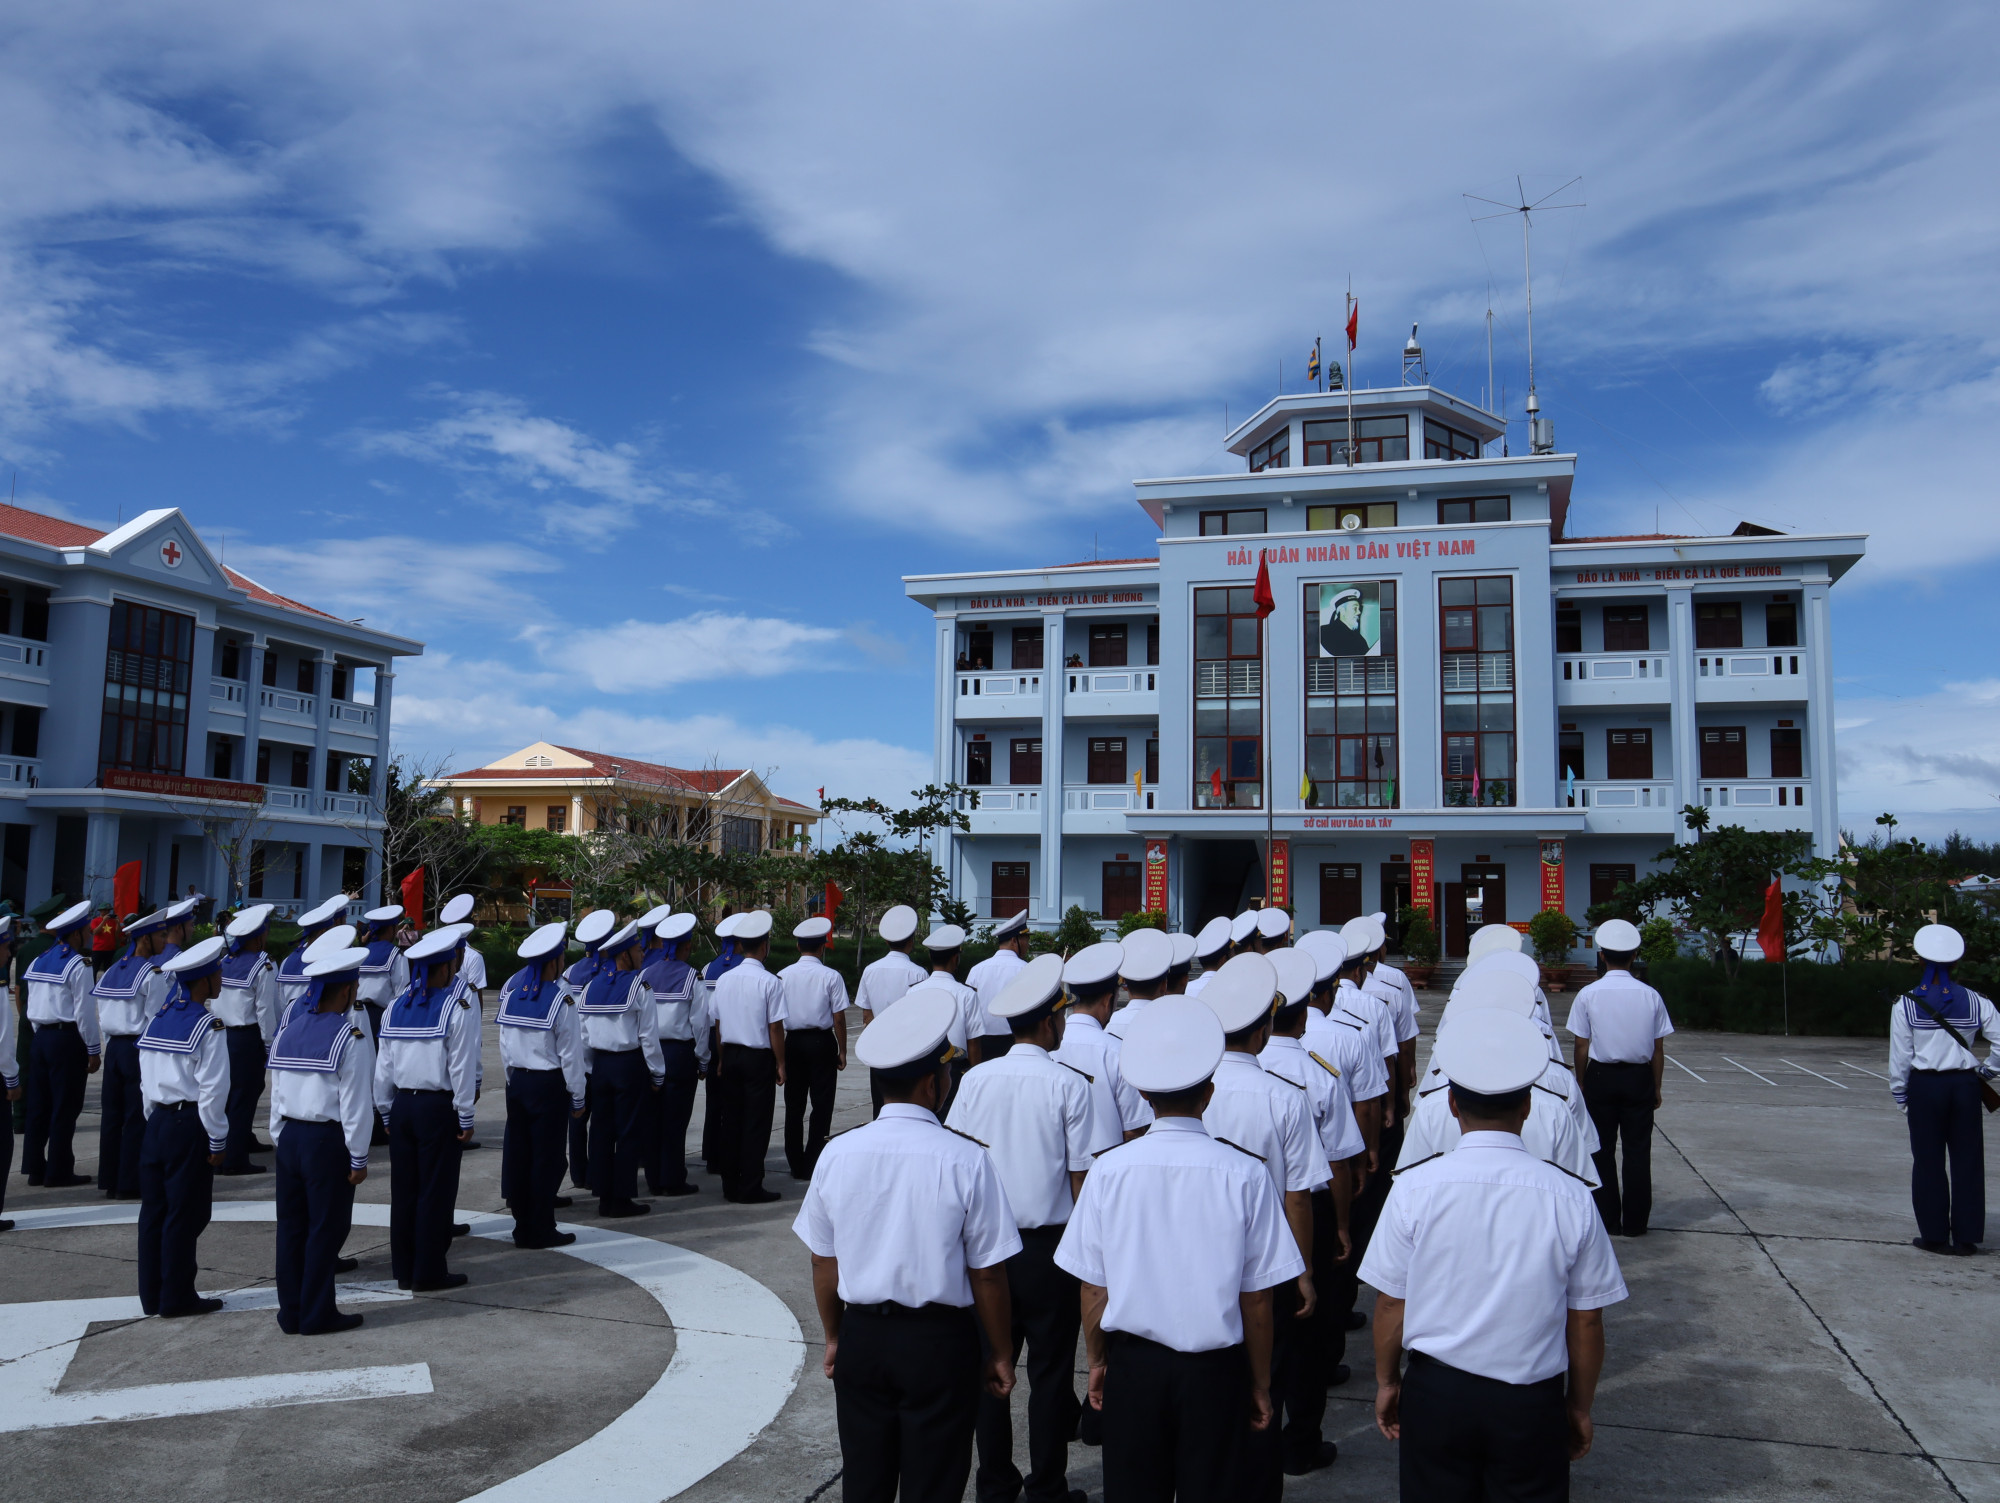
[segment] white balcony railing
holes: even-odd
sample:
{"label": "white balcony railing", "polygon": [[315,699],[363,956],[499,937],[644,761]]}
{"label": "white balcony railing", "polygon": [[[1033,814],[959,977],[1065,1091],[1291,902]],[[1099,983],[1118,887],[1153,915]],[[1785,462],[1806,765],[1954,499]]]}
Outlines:
{"label": "white balcony railing", "polygon": [[1041,692],[1041,675],[1039,671],[1015,674],[973,671],[957,673],[958,691],[961,698],[979,697],[1038,696]]}
{"label": "white balcony railing", "polygon": [[1573,786],[1566,781],[1559,787],[1567,807],[1631,810],[1653,808],[1668,809],[1673,807],[1672,787],[1664,784],[1621,781],[1576,782]]}
{"label": "white balcony railing", "polygon": [[1801,674],[1804,655],[1795,651],[1783,650],[1756,654],[1700,656],[1697,660],[1697,673],[1699,677],[1755,678],[1797,676]]}
{"label": "white balcony railing", "polygon": [[310,790],[302,789],[267,787],[265,795],[265,806],[276,809],[292,809],[310,811],[313,807],[313,795]]}
{"label": "white balcony railing", "polygon": [[211,704],[225,704],[241,706],[245,703],[246,685],[240,681],[217,678],[211,680],[210,693]]}
{"label": "white balcony railing", "polygon": [[1563,655],[1560,659],[1560,678],[1564,681],[1664,681],[1667,677],[1667,659],[1663,656],[1631,655]]}
{"label": "white balcony railing", "polygon": [[40,762],[34,759],[0,758],[0,785],[11,787],[34,787],[39,785]]}
{"label": "white balcony railing", "polygon": [[367,795],[340,794],[328,793],[321,796],[320,809],[323,814],[332,815],[366,816],[371,810],[371,803]]}
{"label": "white balcony railing", "polygon": [[1155,806],[1156,790],[1148,789],[1142,795],[1130,788],[1109,788],[1097,786],[1070,786],[1065,788],[1065,810],[1073,812],[1086,811],[1090,812],[1152,810]]}
{"label": "white balcony railing", "polygon": [[337,725],[344,723],[371,727],[375,721],[375,710],[373,706],[356,704],[335,700],[329,702],[329,719]]}
{"label": "white balcony railing", "polygon": [[1756,780],[1758,781],[1703,784],[1700,803],[1707,808],[1753,808],[1804,807],[1807,801],[1809,784],[1802,780]]}
{"label": "white balcony railing", "polygon": [[32,669],[46,669],[46,644],[26,639],[0,636],[0,663],[9,663]]}
{"label": "white balcony railing", "polygon": [[1068,691],[1072,693],[1088,693],[1097,694],[1157,691],[1157,670],[1138,669],[1111,672],[1074,670],[1068,672]]}
{"label": "white balcony railing", "polygon": [[958,795],[956,801],[958,809],[980,814],[1000,812],[1005,813],[1031,812],[1039,810],[1040,789],[1034,788],[1008,789],[993,789],[981,788],[978,792],[977,807],[975,811],[971,795]]}
{"label": "white balcony railing", "polygon": [[266,688],[260,690],[260,708],[298,715],[308,718],[315,717],[316,706],[315,697]]}

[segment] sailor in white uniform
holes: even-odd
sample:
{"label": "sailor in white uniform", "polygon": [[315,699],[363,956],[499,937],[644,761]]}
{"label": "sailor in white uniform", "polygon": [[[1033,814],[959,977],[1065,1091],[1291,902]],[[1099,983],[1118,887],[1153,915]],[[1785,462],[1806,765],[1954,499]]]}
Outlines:
{"label": "sailor in white uniform", "polygon": [[1232,920],[1219,916],[1208,921],[1195,937],[1195,958],[1200,966],[1200,974],[1185,983],[1182,994],[1192,997],[1196,997],[1228,957],[1231,946]]}
{"label": "sailor in white uniform", "polygon": [[718,982],[710,1000],[721,1048],[718,1076],[721,1098],[718,1127],[721,1138],[720,1156],[725,1199],[738,1204],[766,1204],[781,1197],[763,1183],[778,1091],[787,1081],[784,1047],[785,988],[764,964],[773,920],[767,911],[757,910],[739,915],[733,933],[743,960]]}
{"label": "sailor in white uniform", "polygon": [[1257,911],[1251,946],[1255,953],[1268,954],[1289,946],[1292,928],[1291,916],[1283,908],[1269,907]]}
{"label": "sailor in white uniform", "polygon": [[321,937],[337,927],[343,927],[343,917],[352,898],[344,893],[337,893],[300,915],[297,921],[300,931],[297,943],[277,968],[278,1020],[280,1026],[292,1005],[303,993],[308,983],[305,973],[308,949]]}
{"label": "sailor in white uniform", "polygon": [[710,1020],[711,1052],[700,1149],[705,1172],[727,1178],[728,1164],[725,1138],[720,1128],[721,1110],[728,1091],[721,1083],[722,1065],[722,1042],[714,1008],[715,992],[722,978],[743,962],[736,936],[738,924],[746,915],[736,913],[726,915],[715,924],[714,935],[720,947],[717,955],[703,971],[702,988],[705,1009]]}
{"label": "sailor in white uniform", "polygon": [[[1607,969],[1603,976],[1578,992],[1566,1023],[1575,1040],[1576,1072],[1598,1137],[1596,1202],[1609,1230],[1633,1238],[1648,1232],[1652,1197],[1650,1160],[1654,1113],[1661,1103],[1665,1062],[1664,1041],[1674,1030],[1661,994],[1630,974],[1640,941],[1636,926],[1616,918],[1598,926],[1596,942]],[[1622,1177],[1618,1151],[1622,1145]]]}
{"label": "sailor in white uniform", "polygon": [[1496,945],[1476,961],[1468,965],[1454,986],[1455,991],[1470,978],[1498,970],[1521,977],[1531,989],[1535,1004],[1535,1018],[1545,1026],[1553,1026],[1547,996],[1541,985],[1541,969],[1533,959],[1519,951]]}
{"label": "sailor in white uniform", "polygon": [[[18,1007],[11,978],[16,938],[16,920],[12,914],[0,914],[0,1211],[4,1211],[6,1183],[12,1172],[14,1147],[13,1104],[21,1100],[23,1094],[18,1062]],[[12,1220],[0,1219],[0,1233],[13,1229]]]}
{"label": "sailor in white uniform", "polygon": [[[475,1023],[475,1094],[483,1090],[483,1035],[484,993],[489,984],[487,967],[483,954],[468,941],[476,929],[472,916],[476,904],[472,894],[460,893],[444,904],[439,915],[439,925],[459,926],[465,930],[466,938],[459,951],[458,976],[464,985]],[[475,1137],[462,1144],[462,1151],[473,1151],[483,1146]]]}
{"label": "sailor in white uniform", "polygon": [[686,1139],[698,1082],[709,1066],[713,1020],[708,1010],[708,994],[697,969],[682,956],[698,923],[695,913],[670,914],[657,924],[652,959],[639,974],[654,999],[664,1075],[654,1114],[655,1142],[646,1168],[649,1193],[673,1198],[699,1192],[699,1186],[688,1180]]}
{"label": "sailor in white uniform", "polygon": [[795,1180],[806,1181],[829,1134],[839,1074],[846,1066],[848,996],[844,978],[820,958],[831,933],[832,923],[822,915],[806,919],[792,930],[801,958],[777,974],[784,995],[783,1054],[785,1069],[784,1106],[784,1144],[789,1171]]}
{"label": "sailor in white uniform", "polygon": [[334,1276],[341,1262],[340,1250],[351,1228],[354,1188],[366,1179],[373,1111],[374,1049],[371,1036],[353,1010],[360,967],[369,959],[365,947],[326,952],[307,964],[308,987],[283,1022],[271,1048],[271,1132],[275,1149],[277,1322],[286,1334],[327,1334],[350,1330],[364,1323],[360,1314],[344,1314],[336,1307]]}
{"label": "sailor in white uniform", "polygon": [[575,1242],[575,1233],[558,1231],[555,1216],[563,1174],[568,1122],[582,1114],[587,1086],[575,1000],[559,982],[569,926],[554,921],[532,931],[516,950],[523,964],[504,986],[496,1020],[506,1085],[507,1121],[503,1145],[501,1194],[515,1218],[514,1245],[531,1249],[559,1247]]}
{"label": "sailor in white uniform", "polygon": [[924,940],[931,972],[922,985],[942,988],[954,996],[961,1010],[961,1027],[965,1041],[965,1059],[954,1064],[954,1077],[961,1077],[967,1068],[1003,1051],[997,1039],[988,1040],[985,1010],[976,991],[958,979],[966,933],[962,926],[943,924],[933,928]]}
{"label": "sailor in white uniform", "polygon": [[1028,948],[1027,916],[1025,909],[997,924],[993,930],[994,950],[992,955],[972,967],[964,981],[977,994],[984,1016],[981,1032],[985,1039],[985,1057],[995,1057],[1011,1047],[1013,1036],[1004,1019],[992,1014],[992,1003],[1026,963]]}
{"label": "sailor in white uniform", "polygon": [[1118,971],[1124,963],[1124,949],[1118,942],[1103,942],[1082,948],[1064,964],[1062,980],[1070,998],[1061,1044],[1053,1057],[1088,1076],[1098,1085],[1095,1110],[1099,1119],[1116,1123],[1118,1132],[1126,1139],[1139,1135],[1151,1121],[1151,1113],[1140,1093],[1125,1082],[1119,1067],[1120,1042],[1106,1031],[1118,983]]}
{"label": "sailor in white uniform", "polygon": [[27,1021],[30,1026],[22,1166],[30,1186],[71,1187],[90,1182],[75,1173],[74,1130],[82,1105],[87,1076],[100,1070],[102,1042],[89,959],[74,947],[92,918],[91,904],[86,900],[60,912],[43,927],[55,941],[31,962],[23,973]]}
{"label": "sailor in white uniform", "polygon": [[1083,1073],[1051,1057],[1063,1034],[1061,957],[1050,953],[1018,968],[1012,981],[988,1006],[1013,1029],[1011,1051],[972,1068],[961,1082],[946,1125],[985,1145],[1000,1176],[1023,1246],[1005,1265],[1010,1296],[1012,1340],[1009,1362],[1018,1364],[1026,1348],[1030,1467],[1025,1480],[1013,1460],[1013,1431],[1008,1400],[983,1395],[977,1425],[979,1496],[1068,1501],[1067,1444],[1080,1416],[1072,1375],[1080,1318],[1078,1281],[1054,1263],[1055,1252],[1096,1147],[1093,1143],[1090,1085]]}
{"label": "sailor in white uniform", "polygon": [[1456,1021],[1437,1046],[1463,1134],[1456,1149],[1397,1176],[1359,1276],[1379,1291],[1374,1323],[1377,1427],[1399,1445],[1401,1496],[1408,1503],[1470,1503],[1494,1497],[1559,1499],[1568,1496],[1567,1465],[1587,1453],[1592,1443],[1591,1407],[1605,1352],[1601,1309],[1627,1297],[1617,1261],[1585,1185],[1524,1151],[1519,1131],[1529,1112],[1533,1084],[1548,1066],[1543,1038],[1530,1020],[1487,1008]]}
{"label": "sailor in white uniform", "polygon": [[261,1174],[266,1168],[250,1161],[251,1152],[269,1152],[269,1145],[255,1142],[254,1117],[265,1087],[266,1057],[279,1022],[276,967],[264,951],[273,905],[262,902],[242,909],[226,928],[227,949],[221,961],[220,990],[210,1008],[224,1032],[229,1058],[228,1143],[216,1172],[223,1175]]}
{"label": "sailor in white uniform", "polygon": [[920,922],[915,910],[907,905],[897,905],[884,913],[878,924],[878,933],[888,947],[887,953],[864,968],[856,989],[854,1005],[863,1015],[861,1021],[864,1026],[914,986],[924,981],[930,973],[911,958],[910,952]]}
{"label": "sailor in white uniform", "polygon": [[1166,984],[1160,995],[1184,995],[1197,954],[1197,942],[1195,937],[1179,932],[1174,932],[1168,936],[1172,947],[1170,965]]}
{"label": "sailor in white uniform", "polygon": [[[601,972],[611,969],[612,962],[599,954],[603,942],[619,927],[614,913],[607,909],[597,909],[586,913],[576,925],[573,937],[585,954],[564,970],[561,983],[566,996],[579,1005],[589,983]],[[591,1155],[589,1133],[592,1108],[587,1097],[582,1116],[572,1116],[570,1124],[569,1160],[571,1183],[580,1188],[589,1188]],[[591,1052],[586,1039],[583,1055],[587,1087],[591,1063]]]}
{"label": "sailor in white uniform", "polygon": [[[1950,968],[1964,956],[1964,940],[1956,929],[1935,923],[1918,929],[1912,946],[1925,967],[1920,984],[1897,1000],[1891,1015],[1889,1068],[1893,1098],[1906,1112],[1912,1157],[1912,1201],[1918,1228],[1914,1246],[1929,1252],[1963,1256],[1975,1253],[1985,1234],[1982,1098],[1996,1072],[1995,1041],[2000,1035],[2000,1015],[1990,1000],[1953,980]],[[1981,1034],[1989,1041],[1986,1060],[1980,1060],[1971,1046]]]}
{"label": "sailor in white uniform", "polygon": [[1174,941],[1160,929],[1144,928],[1135,930],[1120,941],[1121,957],[1118,973],[1127,995],[1126,1004],[1114,1012],[1106,1027],[1107,1034],[1122,1040],[1125,1029],[1151,1001],[1166,993],[1174,951]]}
{"label": "sailor in white uniform", "polygon": [[362,944],[368,951],[368,959],[361,968],[358,989],[359,1000],[367,1015],[372,1039],[378,1037],[382,1014],[410,985],[410,968],[404,953],[396,946],[396,933],[405,916],[403,906],[391,904],[366,911],[362,917]]}
{"label": "sailor in white uniform", "polygon": [[969,1476],[980,1392],[1004,1401],[1014,1388],[1006,1262],[1023,1247],[993,1159],[978,1143],[941,1125],[937,1115],[949,1087],[950,1030],[960,1018],[949,995],[924,988],[883,1010],[856,1041],[856,1058],[879,1078],[885,1100],[877,1120],[829,1140],[792,1228],[811,1252],[814,1295],[826,1341],[821,1371],[834,1383],[845,1497],[860,1503],[960,1503]]}
{"label": "sailor in white uniform", "polygon": [[1382,965],[1387,945],[1385,928],[1377,917],[1363,916],[1344,924],[1341,936],[1351,955],[1359,952],[1365,957],[1361,990],[1381,1001],[1396,1043],[1396,1075],[1393,1090],[1398,1123],[1406,1117],[1417,1074],[1415,1052],[1420,1029],[1414,990],[1405,983],[1399,987]]}
{"label": "sailor in white uniform", "polygon": [[627,924],[602,943],[596,954],[599,969],[584,989],[578,1005],[584,1042],[589,1050],[591,1084],[590,1187],[599,1198],[599,1215],[613,1219],[647,1214],[652,1207],[635,1199],[640,1167],[646,1155],[643,1127],[648,1093],[658,1093],[664,1081],[664,1064],[658,1043],[656,1006],[638,970],[640,943],[636,924]]}
{"label": "sailor in white uniform", "polygon": [[1256,1432],[1272,1428],[1271,1361],[1274,1292],[1306,1274],[1306,1263],[1287,1227],[1272,1177],[1252,1153],[1216,1141],[1203,1124],[1212,1081],[1225,1049],[1216,1011],[1185,996],[1154,1001],[1129,1028],[1123,1063],[1157,1119],[1146,1134],[1096,1158],[1056,1254],[1056,1263],[1081,1280],[1090,1405],[1101,1413],[1106,1498],[1216,1500],[1245,1496],[1240,1458],[1246,1410]]}
{"label": "sailor in white uniform", "polygon": [[102,1039],[103,1070],[100,1085],[100,1144],[96,1183],[108,1198],[136,1199],[140,1195],[139,1162],[145,1123],[137,1042],[148,1021],[164,1002],[172,983],[156,971],[165,946],[168,910],[131,918],[124,928],[130,947],[98,976],[92,988]]}
{"label": "sailor in white uniform", "polygon": [[386,1011],[380,1028],[375,1080],[376,1105],[391,1141],[391,1262],[398,1287],[424,1292],[451,1289],[467,1283],[467,1275],[450,1272],[447,1265],[459,1179],[461,1146],[473,1133],[478,1026],[456,963],[465,932],[460,926],[441,926],[416,942],[404,955],[414,973],[410,984]]}
{"label": "sailor in white uniform", "polygon": [[228,1125],[225,1106],[230,1092],[231,1058],[209,1006],[219,991],[224,938],[205,939],[170,959],[165,968],[175,987],[165,1005],[149,1020],[138,1041],[145,1126],[140,1162],[141,1204],[138,1222],[137,1275],[142,1308],[147,1314],[171,1317],[211,1313],[222,1308],[221,1299],[203,1299],[196,1290],[196,1242],[211,1218],[214,1169],[221,1161]]}

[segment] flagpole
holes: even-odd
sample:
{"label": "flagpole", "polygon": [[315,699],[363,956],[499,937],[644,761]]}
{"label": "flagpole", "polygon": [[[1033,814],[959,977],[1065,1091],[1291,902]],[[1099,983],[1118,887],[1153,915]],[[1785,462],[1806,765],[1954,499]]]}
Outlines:
{"label": "flagpole", "polygon": [[1348,319],[1345,328],[1348,335],[1349,359],[1347,363],[1346,380],[1348,418],[1347,461],[1349,466],[1355,465],[1358,449],[1357,435],[1355,431],[1353,399],[1355,383],[1354,358],[1356,330],[1355,307],[1350,281],[1350,288],[1347,295]]}
{"label": "flagpole", "polygon": [[[1271,700],[1268,665],[1269,659],[1269,617],[1260,620],[1260,699],[1264,769],[1264,801],[1267,818],[1265,907],[1273,907],[1274,887],[1274,786],[1270,739]],[[1268,568],[1268,554],[1264,560]]]}

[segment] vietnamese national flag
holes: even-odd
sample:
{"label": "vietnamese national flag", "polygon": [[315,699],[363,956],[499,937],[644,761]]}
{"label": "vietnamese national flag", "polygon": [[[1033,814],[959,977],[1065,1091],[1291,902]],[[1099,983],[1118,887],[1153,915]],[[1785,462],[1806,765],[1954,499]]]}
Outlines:
{"label": "vietnamese national flag", "polygon": [[117,867],[114,876],[113,918],[119,925],[139,912],[142,862],[134,860]]}
{"label": "vietnamese national flag", "polygon": [[1212,770],[1210,779],[1212,796],[1219,801],[1223,796],[1223,786],[1219,768]]}
{"label": "vietnamese national flag", "polygon": [[407,920],[413,928],[421,930],[423,924],[425,885],[425,867],[419,866],[405,877],[401,884],[401,900]]}
{"label": "vietnamese national flag", "polygon": [[1265,550],[1260,550],[1260,560],[1253,593],[1253,601],[1256,607],[1256,615],[1261,621],[1275,611],[1275,600],[1271,587]]}
{"label": "vietnamese national flag", "polygon": [[1774,876],[1766,890],[1762,917],[1758,930],[1758,942],[1767,961],[1783,961],[1786,957],[1786,948],[1781,886],[1781,878]]}
{"label": "vietnamese national flag", "polygon": [[1346,339],[1351,354],[1356,345],[1358,330],[1358,300],[1350,304],[1350,310],[1346,326]]}

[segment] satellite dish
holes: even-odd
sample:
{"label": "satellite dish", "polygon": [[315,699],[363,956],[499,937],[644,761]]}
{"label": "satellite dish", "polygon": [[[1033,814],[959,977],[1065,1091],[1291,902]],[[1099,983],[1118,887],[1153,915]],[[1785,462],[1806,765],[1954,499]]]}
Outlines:
{"label": "satellite dish", "polygon": [[1341,518],[1340,526],[1342,530],[1350,531],[1357,530],[1362,526],[1362,519],[1359,514],[1350,512]]}

